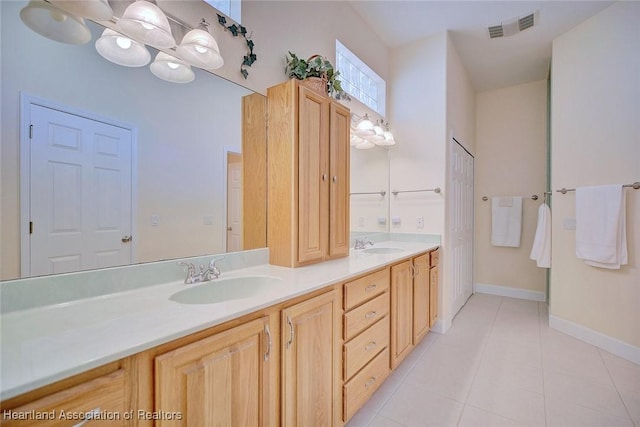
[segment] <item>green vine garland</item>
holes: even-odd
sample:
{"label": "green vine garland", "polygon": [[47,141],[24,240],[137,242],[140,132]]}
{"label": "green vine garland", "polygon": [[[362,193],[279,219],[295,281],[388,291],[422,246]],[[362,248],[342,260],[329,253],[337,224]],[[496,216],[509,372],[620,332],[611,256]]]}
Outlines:
{"label": "green vine garland", "polygon": [[243,26],[235,23],[229,26],[226,25],[227,21],[225,17],[217,13],[218,18],[218,22],[227,30],[231,32],[234,37],[241,36],[245,39],[249,50],[248,54],[243,56],[243,61],[240,67],[240,72],[246,80],[249,73],[245,67],[250,67],[257,60],[257,56],[254,52],[255,43],[247,36],[247,29]]}

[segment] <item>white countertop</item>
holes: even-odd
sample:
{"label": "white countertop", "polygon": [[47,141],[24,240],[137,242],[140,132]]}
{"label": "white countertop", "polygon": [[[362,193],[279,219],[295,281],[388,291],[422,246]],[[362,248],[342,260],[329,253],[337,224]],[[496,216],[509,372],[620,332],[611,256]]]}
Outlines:
{"label": "white countertop", "polygon": [[434,243],[392,241],[379,243],[375,247],[401,247],[405,252],[389,254],[369,254],[352,250],[348,257],[296,269],[265,265],[223,272],[220,279],[247,276],[270,276],[282,279],[281,283],[255,297],[212,304],[182,304],[169,300],[171,295],[190,286],[178,281],[64,303],[3,314],[0,318],[0,400],[4,400],[71,376],[244,315],[376,269],[382,266],[437,247]]}

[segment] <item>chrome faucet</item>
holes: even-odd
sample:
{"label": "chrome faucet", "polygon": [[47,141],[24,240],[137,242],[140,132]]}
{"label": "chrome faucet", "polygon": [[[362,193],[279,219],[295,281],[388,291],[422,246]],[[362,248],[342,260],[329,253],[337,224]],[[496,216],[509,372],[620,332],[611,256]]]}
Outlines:
{"label": "chrome faucet", "polygon": [[218,260],[223,258],[217,258],[210,261],[208,268],[205,269],[203,264],[200,265],[200,270],[198,273],[196,270],[196,266],[190,262],[186,262],[182,261],[178,262],[179,265],[187,267],[187,275],[184,281],[185,284],[192,284],[201,282],[210,281],[219,278],[221,272],[219,268],[215,265]]}
{"label": "chrome faucet", "polygon": [[373,245],[373,242],[369,240],[365,240],[365,238],[356,238],[355,240],[354,249],[358,250],[365,249],[366,245]]}

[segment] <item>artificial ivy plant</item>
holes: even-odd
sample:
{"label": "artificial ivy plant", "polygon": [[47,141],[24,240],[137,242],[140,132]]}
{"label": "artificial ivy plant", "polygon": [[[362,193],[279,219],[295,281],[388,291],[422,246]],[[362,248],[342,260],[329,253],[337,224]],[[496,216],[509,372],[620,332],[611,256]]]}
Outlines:
{"label": "artificial ivy plant", "polygon": [[299,80],[303,80],[310,77],[321,77],[325,76],[327,80],[327,88],[329,95],[338,100],[352,100],[349,96],[343,89],[341,85],[341,81],[337,78],[340,73],[334,69],[333,65],[324,57],[319,55],[315,55],[306,60],[300,58],[295,54],[289,51],[286,60],[286,73],[289,78],[294,78]]}

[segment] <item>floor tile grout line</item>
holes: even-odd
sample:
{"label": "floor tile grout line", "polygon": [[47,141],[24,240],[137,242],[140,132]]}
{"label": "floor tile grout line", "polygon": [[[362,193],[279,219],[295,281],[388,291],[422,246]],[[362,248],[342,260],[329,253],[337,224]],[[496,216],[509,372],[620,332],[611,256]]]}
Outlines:
{"label": "floor tile grout line", "polygon": [[488,333],[484,340],[482,347],[481,354],[478,363],[472,376],[472,380],[464,400],[462,410],[459,415],[457,421],[456,426],[459,426],[465,409],[467,405],[468,399],[476,379],[477,373],[479,369],[485,354],[491,332],[495,325],[496,321],[504,300],[504,297],[500,297],[500,302],[497,307],[491,325],[488,329]]}
{"label": "floor tile grout line", "polygon": [[633,418],[625,401],[611,372],[608,365],[604,359],[603,354],[602,355],[603,350],[596,347],[599,356],[603,363],[611,381],[621,402],[629,419],[633,426],[638,427]]}

